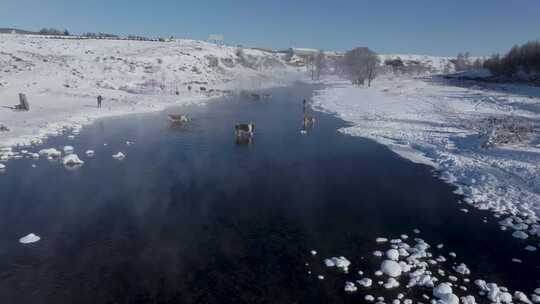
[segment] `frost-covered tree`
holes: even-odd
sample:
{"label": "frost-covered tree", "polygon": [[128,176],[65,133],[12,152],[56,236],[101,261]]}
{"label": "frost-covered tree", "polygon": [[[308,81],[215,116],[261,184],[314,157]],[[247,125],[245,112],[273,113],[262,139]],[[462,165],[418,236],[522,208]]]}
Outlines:
{"label": "frost-covered tree", "polygon": [[319,50],[314,56],[313,61],[314,73],[314,77],[315,75],[316,79],[320,79],[320,77],[326,67],[326,57],[323,51]]}
{"label": "frost-covered tree", "polygon": [[364,83],[365,80],[368,80],[368,86],[370,86],[372,81],[376,77],[379,64],[380,60],[376,53],[366,47],[360,47],[349,51],[345,53],[344,59],[344,63],[347,73],[349,77],[352,82],[359,85]]}

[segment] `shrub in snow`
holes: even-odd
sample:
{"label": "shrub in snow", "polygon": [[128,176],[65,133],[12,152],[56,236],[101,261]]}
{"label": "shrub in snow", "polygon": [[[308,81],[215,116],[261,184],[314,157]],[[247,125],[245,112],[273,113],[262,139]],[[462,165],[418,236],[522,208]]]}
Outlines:
{"label": "shrub in snow", "polygon": [[508,115],[510,116],[504,116],[496,117],[494,116],[481,120],[478,124],[479,133],[483,134],[486,138],[485,142],[482,147],[487,148],[501,145],[519,143],[523,142],[529,138],[534,132],[534,125],[530,119],[519,117]]}
{"label": "shrub in snow", "polygon": [[19,242],[23,244],[35,243],[36,242],[40,240],[40,237],[32,233],[29,234],[19,239]]}

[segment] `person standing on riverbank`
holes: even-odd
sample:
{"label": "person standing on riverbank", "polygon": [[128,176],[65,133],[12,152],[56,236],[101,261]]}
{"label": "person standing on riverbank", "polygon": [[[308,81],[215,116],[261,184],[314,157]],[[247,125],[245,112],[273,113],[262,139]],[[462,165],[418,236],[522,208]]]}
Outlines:
{"label": "person standing on riverbank", "polygon": [[101,95],[98,95],[97,100],[97,104],[98,108],[101,108],[102,102],[103,99]]}

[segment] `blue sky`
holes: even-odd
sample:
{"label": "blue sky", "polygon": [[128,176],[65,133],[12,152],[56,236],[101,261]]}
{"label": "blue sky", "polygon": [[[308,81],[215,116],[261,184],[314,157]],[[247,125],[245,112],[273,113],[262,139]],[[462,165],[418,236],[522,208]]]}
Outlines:
{"label": "blue sky", "polygon": [[400,0],[390,1],[336,0],[332,1],[312,0],[214,0],[183,1],[179,0],[90,0],[84,1],[62,0],[0,0],[0,27],[16,27],[35,30],[45,26],[67,28],[72,32],[99,31],[123,34],[139,34],[151,36],[171,36],[204,39],[210,34],[223,34],[228,43],[262,47],[283,48],[292,46],[318,48],[328,50],[344,50],[359,46],[367,46],[380,53],[416,53],[438,55],[453,55],[461,51],[469,51],[474,55],[488,55],[494,52],[506,52],[513,44],[540,39],[540,0]]}

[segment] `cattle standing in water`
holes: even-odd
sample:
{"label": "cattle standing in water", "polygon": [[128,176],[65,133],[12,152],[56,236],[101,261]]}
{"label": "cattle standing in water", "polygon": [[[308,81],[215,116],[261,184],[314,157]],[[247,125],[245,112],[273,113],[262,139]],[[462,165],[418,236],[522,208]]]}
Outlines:
{"label": "cattle standing in water", "polygon": [[305,134],[314,127],[316,120],[314,117],[308,115],[304,115],[302,128],[301,133],[304,134]]}
{"label": "cattle standing in water", "polygon": [[97,104],[98,108],[101,108],[102,104],[102,101],[103,99],[101,95],[100,94],[97,98]]}
{"label": "cattle standing in water", "polygon": [[235,134],[237,138],[237,139],[243,137],[252,137],[254,132],[255,126],[253,123],[249,123],[247,124],[237,124],[235,127]]}

